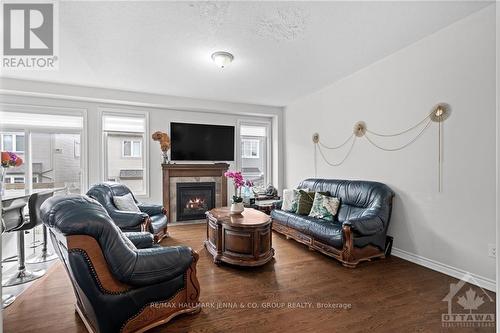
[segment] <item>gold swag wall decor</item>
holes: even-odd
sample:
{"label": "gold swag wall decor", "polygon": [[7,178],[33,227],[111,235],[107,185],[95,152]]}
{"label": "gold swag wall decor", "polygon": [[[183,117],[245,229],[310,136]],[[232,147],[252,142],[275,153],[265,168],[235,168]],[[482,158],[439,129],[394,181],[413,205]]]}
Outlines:
{"label": "gold swag wall decor", "polygon": [[[437,123],[438,129],[438,191],[441,192],[442,188],[442,175],[443,129],[442,131],[443,122],[451,115],[451,108],[449,104],[445,103],[439,103],[434,106],[429,114],[416,124],[404,130],[394,133],[381,133],[370,130],[367,126],[365,122],[361,121],[356,122],[351,135],[339,145],[329,146],[321,142],[319,133],[313,133],[314,155],[314,161],[315,175],[317,175],[317,152],[326,164],[334,167],[342,165],[348,158],[353,150],[356,140],[364,137],[372,145],[380,150],[392,152],[401,150],[407,147],[419,139],[432,123]],[[395,147],[385,147],[372,138],[377,137],[386,137],[384,138],[397,137],[413,131],[416,131],[415,136],[405,144]],[[325,155],[323,149],[332,150],[339,149],[349,144],[348,152],[337,162],[330,162]]]}

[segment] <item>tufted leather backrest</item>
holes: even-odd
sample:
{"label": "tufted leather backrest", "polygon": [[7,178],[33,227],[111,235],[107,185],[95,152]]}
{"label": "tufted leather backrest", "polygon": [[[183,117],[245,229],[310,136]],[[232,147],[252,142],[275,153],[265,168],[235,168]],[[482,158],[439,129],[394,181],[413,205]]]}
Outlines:
{"label": "tufted leather backrest", "polygon": [[115,182],[102,182],[104,183],[95,184],[88,190],[87,195],[95,199],[109,210],[111,208],[115,210],[117,209],[115,205],[113,200],[113,196],[122,196],[130,193],[134,198],[137,204],[135,197],[128,187],[123,184]]}
{"label": "tufted leather backrest", "polygon": [[95,200],[86,196],[73,194],[72,195],[52,197],[44,202],[41,207],[41,211],[40,215],[45,225],[53,230],[66,236],[73,235],[87,235],[93,237],[99,244],[110,270],[117,279],[123,282],[127,282],[130,277],[137,258],[136,248],[113,222],[107,212],[101,204]]}
{"label": "tufted leather backrest", "polygon": [[329,192],[331,196],[339,198],[341,202],[340,208],[337,217],[339,222],[343,222],[347,220],[372,215],[379,216],[387,226],[390,216],[394,192],[386,185],[378,182],[353,180],[319,179],[305,179],[299,184],[298,188],[306,188],[314,191]]}

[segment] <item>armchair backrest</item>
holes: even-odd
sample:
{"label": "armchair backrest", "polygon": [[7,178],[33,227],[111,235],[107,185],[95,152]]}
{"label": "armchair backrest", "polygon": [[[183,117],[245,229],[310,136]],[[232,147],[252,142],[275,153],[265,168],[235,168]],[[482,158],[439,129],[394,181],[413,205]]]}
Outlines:
{"label": "armchair backrest", "polygon": [[41,207],[41,217],[44,223],[51,231],[65,236],[78,235],[84,235],[89,236],[95,240],[99,245],[109,268],[115,278],[122,282],[127,283],[132,272],[137,256],[136,249],[132,242],[126,238],[122,232],[114,223],[104,208],[97,201],[86,196],[78,195],[69,195],[52,197],[44,202]]}
{"label": "armchair backrest", "polygon": [[387,228],[389,221],[392,208],[392,199],[395,193],[386,185],[378,182],[353,180],[319,179],[305,179],[299,184],[299,188],[306,188],[315,191],[329,192],[331,196],[339,198],[341,202],[340,208],[337,216],[340,223],[350,219],[363,217],[371,214],[379,216]]}
{"label": "armchair backrest", "polygon": [[97,184],[93,185],[87,192],[87,196],[88,196],[96,200],[101,204],[108,210],[112,209],[117,210],[113,200],[113,196],[122,196],[130,193],[133,197],[137,204],[137,201],[134,195],[126,185],[120,183],[114,182],[104,182]]}

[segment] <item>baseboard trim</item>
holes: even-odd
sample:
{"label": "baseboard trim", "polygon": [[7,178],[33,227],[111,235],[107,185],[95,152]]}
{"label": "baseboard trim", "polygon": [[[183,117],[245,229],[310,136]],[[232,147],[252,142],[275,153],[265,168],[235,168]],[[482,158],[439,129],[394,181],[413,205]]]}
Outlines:
{"label": "baseboard trim", "polygon": [[446,264],[411,253],[407,251],[396,248],[392,248],[392,255],[411,262],[422,266],[439,272],[453,277],[459,279],[463,278],[468,273],[473,279],[470,280],[469,283],[475,284],[482,288],[495,292],[496,292],[496,281],[492,279],[486,278],[463,270]]}

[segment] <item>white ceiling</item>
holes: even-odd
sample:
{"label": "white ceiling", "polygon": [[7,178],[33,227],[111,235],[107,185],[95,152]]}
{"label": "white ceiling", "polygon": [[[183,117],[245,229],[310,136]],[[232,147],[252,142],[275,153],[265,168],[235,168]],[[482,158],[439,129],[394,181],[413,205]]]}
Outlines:
{"label": "white ceiling", "polygon": [[[5,76],[12,77],[208,99],[283,106],[299,97],[317,90],[342,78],[490,4],[485,2],[229,2],[60,2],[60,67],[58,72],[2,72]],[[222,71],[211,62],[210,54],[218,49],[234,53],[235,61]]]}

